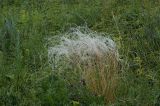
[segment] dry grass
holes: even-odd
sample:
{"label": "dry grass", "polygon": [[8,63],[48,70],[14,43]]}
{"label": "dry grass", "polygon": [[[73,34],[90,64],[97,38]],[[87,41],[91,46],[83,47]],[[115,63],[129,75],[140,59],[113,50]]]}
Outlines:
{"label": "dry grass", "polygon": [[[77,70],[74,72],[70,72],[73,73],[78,73],[81,78],[84,79],[87,87],[89,89],[95,94],[100,96],[104,96],[106,100],[106,102],[110,102],[114,101],[114,93],[116,86],[118,82],[117,77],[118,79],[118,72],[117,74],[118,68],[118,59],[119,61],[118,52],[116,46],[116,45],[110,38],[104,37],[99,33],[91,31],[91,30],[83,28],[79,27],[81,28],[75,28],[71,31],[64,34],[61,44],[49,48],[48,53],[49,51],[49,59],[52,66],[59,66],[54,64],[59,64],[63,61],[65,65],[66,66],[62,65],[61,72],[62,73],[66,71],[63,67],[69,66],[67,67],[72,66],[72,70]],[[54,60],[53,62],[53,58],[54,56]]]}
{"label": "dry grass", "polygon": [[103,96],[104,96],[107,102],[114,101],[114,92],[117,84],[118,72],[117,74],[118,66],[118,62],[114,53],[112,54],[108,54],[105,56],[104,57],[100,57],[98,53],[93,60],[88,65],[84,67],[83,76],[86,82],[87,87],[93,92],[98,95]]}

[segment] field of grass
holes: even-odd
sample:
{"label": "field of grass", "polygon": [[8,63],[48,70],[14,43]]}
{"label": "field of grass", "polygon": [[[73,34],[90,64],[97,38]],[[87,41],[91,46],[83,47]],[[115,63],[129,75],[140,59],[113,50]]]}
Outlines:
{"label": "field of grass", "polygon": [[[72,106],[138,106],[160,106],[160,0],[0,0],[0,106],[63,106],[67,105]],[[65,33],[71,28],[76,28],[79,26],[88,28],[97,33],[98,34],[102,32],[104,37],[110,37],[116,43],[119,54],[119,59],[118,64],[113,57],[105,60],[110,59],[109,63],[102,62],[106,57],[96,60],[95,64],[98,64],[98,68],[93,71],[98,71],[103,73],[98,76],[108,75],[103,67],[109,64],[108,72],[113,71],[117,72],[118,80],[114,81],[110,81],[111,85],[117,85],[110,90],[107,96],[102,94],[101,91],[103,88],[108,87],[107,82],[100,79],[96,80],[96,75],[89,73],[89,77],[86,75],[84,79],[80,78],[81,67],[86,68],[87,72],[95,67],[89,67],[80,66],[74,61],[77,65],[73,68],[69,67],[75,65],[70,62],[67,63],[63,60],[57,63],[58,67],[52,67],[49,61],[48,52],[49,47],[59,44],[58,35],[60,36]],[[95,79],[92,84],[87,84],[88,79]],[[97,84],[102,89],[96,88]],[[53,42],[48,41],[51,37]],[[111,79],[115,77],[111,75]]]}

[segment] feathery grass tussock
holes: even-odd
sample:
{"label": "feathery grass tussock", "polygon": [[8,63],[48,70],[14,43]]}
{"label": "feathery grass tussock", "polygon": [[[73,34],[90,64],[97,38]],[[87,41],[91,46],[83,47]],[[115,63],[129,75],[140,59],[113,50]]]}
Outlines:
{"label": "feathery grass tussock", "polygon": [[[89,29],[85,27],[80,27],[76,28],[71,28],[66,34],[65,32],[61,38],[60,36],[60,43],[56,45],[48,47],[48,52],[49,62],[53,69],[54,70],[59,70],[60,73],[65,73],[66,69],[67,71],[69,66],[69,73],[79,74],[77,75],[82,79],[84,79],[86,84],[87,88],[97,95],[104,96],[104,97],[108,103],[108,101],[113,101],[114,99],[114,91],[117,84],[117,80],[118,76],[117,72],[118,70],[118,59],[119,61],[118,52],[115,42],[113,40],[108,37],[104,37],[103,34],[92,31]],[[49,39],[50,43],[54,43],[51,41],[56,41],[51,38]]]}

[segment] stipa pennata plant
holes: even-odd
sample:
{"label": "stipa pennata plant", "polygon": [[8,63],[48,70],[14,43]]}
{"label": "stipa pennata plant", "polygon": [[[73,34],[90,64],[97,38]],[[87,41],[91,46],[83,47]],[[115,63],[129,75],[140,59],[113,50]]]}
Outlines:
{"label": "stipa pennata plant", "polygon": [[[114,99],[114,92],[117,84],[118,72],[118,59],[119,61],[118,52],[115,42],[108,37],[104,37],[101,33],[94,32],[87,28],[80,27],[78,28],[72,28],[66,33],[61,36],[59,41],[60,43],[56,45],[53,45],[48,48],[48,52],[49,62],[53,69],[54,70],[58,70],[58,73],[61,73],[61,75],[67,76],[67,74],[71,73],[73,74],[69,74],[74,77],[74,76],[79,77],[79,78],[84,80],[87,87],[90,90],[94,93],[98,95],[104,96],[107,102],[109,101],[113,101]],[[50,38],[49,41],[54,44],[55,40],[54,38]]]}

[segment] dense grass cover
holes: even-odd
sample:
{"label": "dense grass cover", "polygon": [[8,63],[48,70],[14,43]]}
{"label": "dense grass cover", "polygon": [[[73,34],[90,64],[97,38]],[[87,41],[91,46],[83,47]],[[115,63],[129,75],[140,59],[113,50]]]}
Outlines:
{"label": "dense grass cover", "polygon": [[[160,106],[160,23],[160,0],[0,0],[0,77],[0,105],[5,106],[10,106],[14,105],[19,106],[37,106],[42,105],[46,106],[81,105],[101,105],[130,106]],[[51,61],[49,59],[48,51],[50,47],[56,47],[61,44],[61,37],[71,28],[77,28],[77,26],[86,26],[97,34],[101,33],[105,40],[108,37],[113,40],[116,44],[119,55],[117,64],[118,68],[116,70],[118,77],[118,82],[116,82],[116,89],[109,92],[114,93],[114,101],[105,99],[105,95],[101,94],[102,89],[98,90],[95,85],[104,81],[99,78],[95,84],[87,84],[89,79],[96,78],[94,74],[88,74],[92,76],[90,78],[86,72],[83,77],[78,74],[83,67],[77,67],[73,68],[74,64],[71,62],[66,63],[65,61],[58,62],[54,67],[50,65]],[[82,42],[91,38],[84,35],[84,41],[82,37]],[[95,63],[100,64],[101,60],[106,59],[102,58]],[[95,69],[92,67],[88,68],[87,66],[86,70]],[[102,65],[101,69],[108,63]],[[63,73],[59,74],[59,72],[65,70]],[[103,75],[107,72],[101,71],[105,73],[98,75]],[[106,83],[102,84],[104,88]],[[55,59],[52,59],[53,64]],[[100,65],[98,67],[100,70]],[[112,60],[113,58],[108,59]]]}

